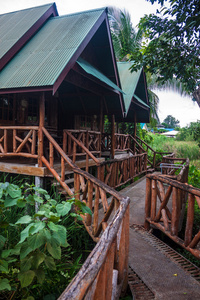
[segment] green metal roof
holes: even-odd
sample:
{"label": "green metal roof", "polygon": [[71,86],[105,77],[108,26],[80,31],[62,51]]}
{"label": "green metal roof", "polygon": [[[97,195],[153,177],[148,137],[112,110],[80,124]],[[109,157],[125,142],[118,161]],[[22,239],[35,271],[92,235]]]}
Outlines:
{"label": "green metal roof", "polygon": [[124,92],[115,84],[107,77],[101,72],[98,70],[93,66],[86,61],[81,58],[80,57],[77,61],[77,63],[81,66],[84,71],[91,75],[95,77],[107,85],[113,88],[113,89],[118,91],[124,94]]}
{"label": "green metal roof", "polygon": [[128,113],[131,103],[133,96],[139,102],[145,106],[149,108],[148,104],[143,101],[140,96],[136,94],[136,90],[141,89],[145,90],[145,86],[143,81],[142,80],[142,69],[136,72],[131,73],[130,69],[131,65],[131,62],[119,62],[117,63],[119,74],[121,84],[122,88],[122,90],[126,93],[123,96],[125,104],[126,113]]}
{"label": "green metal roof", "polygon": [[80,46],[97,21],[105,10],[104,8],[90,11],[58,17],[50,18],[40,30],[3,69],[0,74],[0,89],[4,89],[49,86],[53,86],[57,79],[76,51]]}
{"label": "green metal roof", "polygon": [[36,21],[53,5],[51,4],[41,6],[32,8],[0,15],[0,42],[1,40],[0,47],[0,59],[4,56],[9,49],[14,46],[17,41],[36,23]]}

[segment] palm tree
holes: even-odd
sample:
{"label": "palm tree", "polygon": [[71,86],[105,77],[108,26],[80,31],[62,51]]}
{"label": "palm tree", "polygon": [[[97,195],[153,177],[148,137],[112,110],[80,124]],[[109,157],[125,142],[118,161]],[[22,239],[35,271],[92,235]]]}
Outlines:
{"label": "palm tree", "polygon": [[[137,31],[132,26],[130,14],[126,10],[122,10],[115,8],[109,8],[109,20],[110,26],[116,58],[119,61],[126,61],[131,59],[136,55],[142,55],[140,50],[142,49],[142,40],[144,32],[143,33],[141,29]],[[147,82],[149,99],[150,107],[150,123],[152,127],[155,127],[158,122],[159,124],[158,110],[159,97],[151,90],[159,89],[170,90],[177,92],[182,95],[186,95],[186,94],[180,82],[174,79],[169,81],[164,84],[159,83],[157,75],[146,72],[146,76]]]}

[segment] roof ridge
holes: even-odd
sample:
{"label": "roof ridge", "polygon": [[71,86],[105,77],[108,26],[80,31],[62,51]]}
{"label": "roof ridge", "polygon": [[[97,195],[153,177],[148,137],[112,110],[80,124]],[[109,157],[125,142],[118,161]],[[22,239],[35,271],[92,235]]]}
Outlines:
{"label": "roof ridge", "polygon": [[60,15],[53,18],[59,18],[71,16],[78,15],[84,13],[86,13],[98,11],[103,11],[108,9],[107,7],[103,7],[101,8],[93,9],[84,11],[76,12],[68,14],[62,15]]}
{"label": "roof ridge", "polygon": [[1,14],[0,15],[1,16],[2,16],[15,13],[24,11],[33,9],[37,8],[41,8],[47,6],[51,6],[55,5],[56,7],[56,3],[54,2],[50,2],[50,3],[37,6],[27,8],[14,11]]}

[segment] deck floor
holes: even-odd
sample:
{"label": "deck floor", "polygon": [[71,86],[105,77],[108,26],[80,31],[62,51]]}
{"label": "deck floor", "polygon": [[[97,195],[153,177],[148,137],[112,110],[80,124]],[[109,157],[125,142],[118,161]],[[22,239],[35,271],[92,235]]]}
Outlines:
{"label": "deck floor", "polygon": [[[147,239],[141,230],[137,230],[137,224],[139,227],[144,224],[144,215],[146,182],[145,178],[120,191],[123,196],[127,196],[131,198],[130,207],[130,240],[129,263],[130,268],[137,274],[148,288],[155,295],[155,299],[164,300],[180,300],[184,299],[187,300],[200,299],[200,283],[195,279],[186,271],[169,257],[168,257],[152,242],[150,238]],[[149,299],[145,298],[136,298],[135,299]]]}

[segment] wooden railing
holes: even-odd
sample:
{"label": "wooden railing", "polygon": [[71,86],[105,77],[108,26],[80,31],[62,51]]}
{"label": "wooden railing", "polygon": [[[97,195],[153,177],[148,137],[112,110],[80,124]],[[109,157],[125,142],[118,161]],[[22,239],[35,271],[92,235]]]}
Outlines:
{"label": "wooden railing", "polygon": [[[99,241],[76,276],[59,298],[59,300],[70,299],[100,299],[104,300],[113,299],[118,299],[122,290],[125,290],[127,286],[128,274],[129,231],[129,198],[123,198],[114,190],[95,178],[91,175],[81,170],[75,170],[75,197],[86,203],[91,210],[94,206],[93,216],[89,215],[83,216],[83,221],[88,231],[95,241]],[[103,211],[100,215],[99,208],[101,202]],[[110,218],[114,212],[114,218]],[[109,217],[111,220],[109,223]]]}
{"label": "wooden railing", "polygon": [[177,179],[182,182],[187,182],[188,180],[189,163],[189,159],[181,158],[175,158],[174,156],[170,155],[166,156],[164,156],[160,165],[162,175],[163,174],[173,175],[177,174],[178,175]]}
{"label": "wooden railing", "polygon": [[[78,157],[83,156],[85,157],[85,169],[88,173],[89,169],[89,158],[91,158],[94,162],[97,167],[99,166],[99,160],[93,155],[98,154],[100,154],[100,151],[95,150],[95,151],[91,150],[92,146],[97,144],[94,140],[93,144],[91,141],[89,143],[89,136],[91,139],[91,133],[82,130],[79,134],[78,139],[76,138],[74,133],[77,133],[77,131],[64,130],[63,135],[63,149],[66,154],[70,157],[71,157],[73,162],[75,163]],[[96,132],[92,132],[98,137],[99,136]],[[100,147],[99,142],[98,142],[97,149]]]}
{"label": "wooden railing", "polygon": [[6,156],[18,156],[36,158],[38,157],[37,152],[37,137],[38,127],[36,126],[1,126],[0,129],[0,155],[1,157]]}
{"label": "wooden railing", "polygon": [[[64,130],[63,135],[64,133],[63,140],[63,148],[65,152],[66,152],[68,156],[73,156],[74,158],[74,155],[79,156],[83,155],[84,152],[82,147],[79,146],[80,143],[94,155],[96,155],[100,156],[101,152],[101,134],[100,132],[84,130]],[[76,139],[76,145],[74,142]]]}
{"label": "wooden railing", "polygon": [[[43,152],[42,161],[52,173],[57,180],[69,195],[85,203],[94,214],[86,214],[82,216],[84,224],[88,232],[94,241],[98,242],[96,246],[73,281],[58,299],[87,299],[96,299],[96,295],[101,295],[102,300],[111,299],[111,296],[117,299],[122,290],[126,289],[128,280],[128,262],[129,240],[129,198],[123,198],[119,193],[85,171],[78,168],[65,153],[51,136],[45,128],[42,128],[42,131],[49,143],[49,154],[48,159]],[[65,167],[66,163],[71,167],[74,173],[74,194],[64,182]],[[53,154],[55,150],[60,154],[61,160],[61,178],[54,168]],[[102,212],[98,209],[102,206]]]}
{"label": "wooden railing", "polygon": [[100,163],[100,179],[108,185],[115,188],[127,183],[127,182],[131,181],[135,177],[146,173],[147,171],[147,156],[146,152],[141,154],[133,155],[119,159],[113,159]]}
{"label": "wooden railing", "polygon": [[[199,226],[195,226],[194,222],[195,214],[199,214],[200,204],[200,190],[189,185],[169,178],[163,175],[147,175],[146,182],[146,190],[145,213],[145,225],[146,229],[149,229],[150,223],[163,232],[174,241],[181,246],[190,252],[200,260],[200,251],[198,245],[200,241],[200,233]],[[185,228],[182,228],[182,224],[185,207],[187,199],[188,201],[186,224]]]}
{"label": "wooden railing", "polygon": [[[147,151],[147,161],[148,165],[155,169],[158,167],[159,167],[160,163],[162,160],[163,156],[169,155],[173,155],[172,154],[171,152],[160,152],[156,151],[151,147],[144,141],[138,137],[135,138],[131,136],[131,137],[133,141],[133,145],[135,142],[135,146],[134,147],[140,146],[146,153]],[[152,159],[149,158],[151,157]]]}

